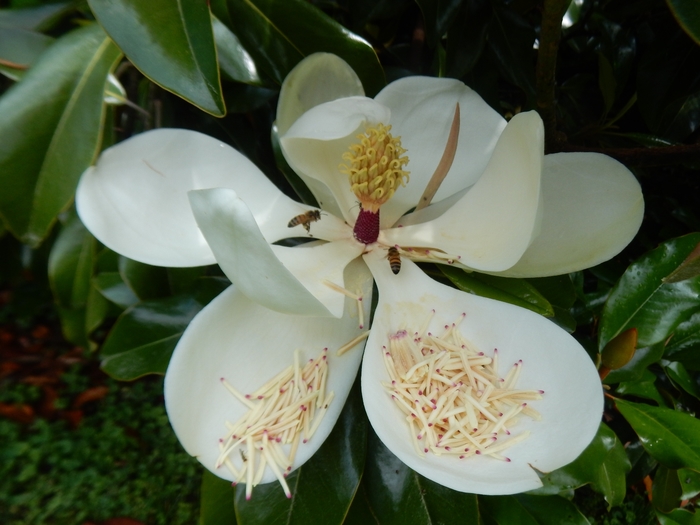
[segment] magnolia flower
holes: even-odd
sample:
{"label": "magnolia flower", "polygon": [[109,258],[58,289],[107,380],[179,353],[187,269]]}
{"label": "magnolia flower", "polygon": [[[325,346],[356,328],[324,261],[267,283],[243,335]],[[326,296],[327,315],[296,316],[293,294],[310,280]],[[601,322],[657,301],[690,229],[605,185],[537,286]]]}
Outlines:
{"label": "magnolia flower", "polygon": [[[334,55],[314,54],[300,63],[282,85],[276,125],[284,157],[317,198],[320,209],[300,204],[285,196],[245,157],[221,142],[193,131],[162,129],[144,133],[108,149],[82,177],[77,194],[77,209],[84,223],[101,242],[124,256],[158,266],[193,266],[217,263],[233,284],[197,315],[178,342],[166,374],[165,397],[170,421],[184,448],[218,476],[232,481],[237,476],[220,464],[219,439],[226,434],[225,422],[237,419],[249,409],[220,385],[222,376],[241,393],[252,393],[294,361],[295,350],[304,362],[328,348],[327,390],[336,394],[313,437],[299,447],[291,468],[302,466],[331,432],[362,361],[373,279],[378,283],[379,301],[363,358],[362,393],[370,423],[387,447],[414,470],[452,489],[483,494],[510,494],[541,486],[536,470],[549,471],[573,461],[595,436],[602,411],[602,392],[595,368],[579,343],[552,323],[532,312],[451,289],[428,278],[412,261],[430,261],[498,275],[534,277],[571,272],[603,262],[618,253],[633,237],[642,221],[643,201],[637,180],[620,163],[599,154],[543,154],[543,125],[535,112],[516,115],[508,124],[475,93],[457,80],[411,77],[392,82],[374,99],[365,98],[359,78],[346,63]],[[540,422],[524,418],[518,427],[531,435],[508,449],[508,460],[416,453],[412,431],[384,386],[390,379],[383,349],[396,334],[436,330],[462,318],[458,331],[488,354],[498,347],[500,376],[516,362],[524,361],[517,388],[545,390],[544,398],[532,403],[542,415]],[[412,214],[439,163],[445,177],[430,205]],[[292,248],[277,243],[289,237],[305,237],[312,241]],[[458,137],[452,163],[440,163],[444,153]],[[233,454],[228,459],[239,469],[245,458]],[[274,472],[265,471],[262,482],[275,480]]]}

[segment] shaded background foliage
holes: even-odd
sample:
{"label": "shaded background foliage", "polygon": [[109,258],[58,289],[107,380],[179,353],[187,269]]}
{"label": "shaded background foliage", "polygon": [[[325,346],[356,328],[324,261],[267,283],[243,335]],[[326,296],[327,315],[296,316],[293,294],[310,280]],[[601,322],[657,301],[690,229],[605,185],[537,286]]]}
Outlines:
{"label": "shaded background foliage", "polygon": [[[695,507],[700,488],[700,382],[700,216],[700,8],[695,0],[545,0],[214,0],[203,2],[96,0],[56,3],[37,0],[0,1],[0,279],[5,305],[2,321],[16,331],[37,319],[58,319],[66,340],[86,350],[86,359],[117,380],[130,380],[164,372],[175,343],[193,316],[229,284],[216,267],[184,269],[157,268],[126,259],[100,245],[81,224],[71,205],[78,177],[103,148],[153,127],[182,127],[213,135],[242,151],[288,194],[308,202],[310,198],[279,154],[272,129],[279,85],[298,61],[317,50],[337,53],[353,66],[371,96],[393,79],[418,74],[459,78],[506,118],[522,110],[537,109],[545,121],[548,151],[599,151],[617,158],[632,169],[642,185],[647,207],[642,230],[630,246],[613,260],[584,272],[542,279],[506,279],[425,265],[426,272],[463,290],[533,309],[574,334],[600,368],[607,394],[604,420],[594,441],[576,462],[543,476],[544,488],[526,495],[487,497],[456,493],[418,476],[394,458],[369,429],[358,391],[354,391],[333,434],[315,457],[289,478],[295,497],[289,502],[276,485],[258,487],[250,503],[227,484],[206,473],[202,477],[200,522],[205,525],[240,523],[480,523],[530,524],[641,523],[700,524]],[[22,520],[29,507],[16,488],[40,473],[17,470],[44,427],[0,428],[10,445],[4,452],[7,465],[0,510],[18,523],[72,523],[77,519],[110,517],[60,508]],[[14,418],[40,394],[22,391],[21,352],[5,351],[0,375],[3,415]],[[53,496],[38,492],[34,497],[45,503]],[[183,451],[175,462],[192,465]],[[49,473],[59,468],[50,462],[42,468]]]}

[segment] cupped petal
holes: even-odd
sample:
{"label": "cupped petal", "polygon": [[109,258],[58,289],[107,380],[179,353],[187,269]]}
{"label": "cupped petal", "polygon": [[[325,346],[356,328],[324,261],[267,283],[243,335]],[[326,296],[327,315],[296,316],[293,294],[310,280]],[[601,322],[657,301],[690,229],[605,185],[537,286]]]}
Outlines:
{"label": "cupped petal", "polygon": [[635,236],[642,222],[644,211],[644,201],[640,186],[633,174],[622,164],[607,156],[595,153],[560,153],[544,156],[542,191],[542,220],[540,232],[518,262],[500,275],[515,277],[536,277],[562,274],[576,271],[599,264],[617,255]]}
{"label": "cupped petal", "polygon": [[207,265],[215,262],[214,256],[200,231],[192,214],[187,196],[188,190],[217,187],[234,188],[245,198],[271,241],[290,236],[281,223],[285,217],[287,221],[306,209],[281,193],[247,158],[221,141],[193,131],[174,129],[159,129],[140,134],[104,151],[94,167],[89,168],[82,176],[76,193],[76,205],[82,221],[101,242],[115,251],[128,257],[148,264],[176,267]]}
{"label": "cupped petal", "polygon": [[284,135],[296,120],[305,112],[317,105],[341,98],[356,96],[365,96],[361,81],[352,68],[342,59],[335,55],[327,53],[313,53],[298,63],[286,77],[281,87],[278,104],[276,124],[280,135]]}
{"label": "cupped petal", "polygon": [[[379,299],[364,357],[362,371],[362,391],[369,420],[380,439],[398,458],[423,476],[458,491],[489,495],[517,493],[542,486],[533,468],[546,473],[571,462],[587,447],[598,429],[603,409],[603,393],[596,369],[584,349],[568,334],[553,323],[530,311],[511,305],[471,295],[437,283],[428,277],[411,261],[404,261],[400,273],[394,276],[381,251],[375,250],[364,257],[378,285]],[[542,413],[540,422],[524,416],[513,429],[514,434],[530,430],[530,436],[504,451],[511,462],[480,456],[474,456],[461,460],[454,456],[427,454],[423,458],[417,455],[411,442],[412,437],[404,416],[381,383],[390,381],[384,362],[382,346],[388,346],[389,337],[400,330],[419,331],[430,317],[432,309],[435,313],[426,330],[438,333],[466,314],[459,327],[460,333],[488,356],[497,348],[499,355],[499,370],[502,378],[515,361],[523,360],[517,389],[545,390],[543,399],[531,402],[533,408]]]}
{"label": "cupped petal", "polygon": [[[186,451],[200,461],[204,467],[223,479],[234,480],[233,474],[225,467],[215,468],[219,452],[219,439],[227,434],[226,421],[235,422],[247,412],[247,407],[231,395],[219,379],[223,377],[240,392],[252,393],[294,362],[294,350],[300,350],[300,363],[316,358],[328,347],[328,375],[326,392],[334,392],[334,397],[317,431],[308,442],[299,445],[293,468],[297,468],[310,458],[327,437],[339,415],[357,373],[364,344],[360,343],[341,356],[336,355],[337,349],[362,333],[358,327],[357,308],[349,298],[345,316],[340,319],[327,319],[286,315],[269,310],[250,300],[232,285],[216,298],[194,318],[180,340],[173,354],[165,377],[165,402],[171,425]],[[346,281],[362,290],[368,300],[364,301],[365,319],[370,312],[372,279],[365,265],[359,258],[346,271]],[[269,482],[276,479],[268,467],[261,482]],[[241,469],[241,455],[237,451],[230,458]],[[285,453],[289,454],[289,446],[284,444]]]}
{"label": "cupped petal", "polygon": [[442,78],[418,77],[407,77],[391,83],[378,94],[375,100],[391,109],[392,135],[399,136],[410,160],[406,168],[410,173],[410,183],[405,187],[399,189],[391,200],[382,207],[382,227],[390,227],[407,211],[416,206],[445,149],[457,102],[460,106],[460,128],[458,146],[452,166],[435,197],[436,202],[474,184],[485,169],[497,140],[506,124],[505,120],[495,111],[475,92],[458,80]]}
{"label": "cupped petal", "polygon": [[434,220],[418,224],[382,231],[380,240],[384,244],[439,249],[465,266],[482,271],[501,271],[511,267],[520,259],[529,245],[538,227],[544,132],[541,119],[535,111],[516,115],[508,124],[501,135],[481,178],[468,192],[449,209]]}
{"label": "cupped petal", "polygon": [[[350,145],[358,143],[357,134],[364,133],[366,126],[389,121],[390,113],[387,108],[369,98],[361,97],[349,97],[318,105],[303,114],[285,134],[281,136],[280,143],[287,162],[303,180],[319,181],[329,189],[345,219],[352,223],[359,212],[357,199],[351,190],[348,176],[340,172],[340,165],[344,163],[342,156],[348,149]],[[312,191],[315,185],[310,185]]]}
{"label": "cupped petal", "polygon": [[[273,247],[266,241],[246,204],[233,190],[220,188],[194,191],[189,193],[193,213],[222,270],[240,291],[251,299],[268,308],[283,313],[313,316],[342,316],[344,303],[342,295],[322,283],[325,279],[343,287],[342,277],[345,266],[362,253],[363,247],[353,239],[350,229],[345,225],[346,239],[307,248],[293,248]],[[322,217],[320,221],[313,223],[313,229],[329,217]]]}

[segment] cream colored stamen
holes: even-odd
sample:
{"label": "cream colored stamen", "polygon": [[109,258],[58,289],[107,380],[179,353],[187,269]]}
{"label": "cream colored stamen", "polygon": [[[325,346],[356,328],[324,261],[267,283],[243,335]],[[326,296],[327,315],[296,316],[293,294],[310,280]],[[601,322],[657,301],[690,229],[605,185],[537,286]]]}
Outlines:
{"label": "cream colored stamen", "polygon": [[[226,422],[229,433],[219,441],[220,454],[215,468],[225,465],[234,474],[234,484],[246,479],[246,498],[251,499],[253,487],[260,483],[267,467],[271,470],[282,486],[288,498],[292,496],[284,477],[292,468],[300,440],[305,443],[314,435],[334,397],[334,392],[326,393],[328,367],[326,347],[317,358],[311,359],[302,366],[298,350],[294,354],[294,364],[288,367],[251,394],[243,395],[222,377],[221,382],[235,398],[249,408],[248,412],[234,423]],[[241,454],[241,467],[236,466],[231,458],[237,448]],[[290,445],[290,453],[287,457],[281,448],[285,445]]]}
{"label": "cream colored stamen", "polygon": [[498,375],[498,350],[494,350],[494,357],[488,357],[462,336],[458,327],[467,314],[462,314],[453,324],[444,326],[444,332],[439,337],[426,330],[435,313],[431,311],[423,327],[410,338],[407,330],[400,330],[389,336],[389,348],[382,347],[385,365],[391,381],[383,384],[399,409],[405,414],[416,451],[421,456],[429,452],[438,455],[457,456],[461,459],[475,455],[487,455],[506,461],[511,460],[497,453],[526,438],[530,432],[524,432],[504,440],[501,435],[512,436],[509,428],[515,425],[520,413],[536,419],[542,418],[526,401],[542,399],[543,390],[518,390],[514,388],[523,365],[519,360],[504,379]]}

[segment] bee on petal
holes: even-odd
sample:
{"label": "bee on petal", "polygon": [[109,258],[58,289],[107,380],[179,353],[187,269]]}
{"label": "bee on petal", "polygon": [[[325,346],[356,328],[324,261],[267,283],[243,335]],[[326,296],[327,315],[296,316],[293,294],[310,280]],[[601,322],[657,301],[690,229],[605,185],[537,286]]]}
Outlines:
{"label": "bee on petal", "polygon": [[311,223],[320,220],[321,216],[320,210],[310,210],[294,217],[289,221],[288,225],[289,229],[298,225],[302,225],[309,234],[310,232],[310,227]]}
{"label": "bee on petal", "polygon": [[387,258],[389,262],[390,267],[393,273],[396,275],[400,272],[401,266],[401,260],[399,252],[396,247],[393,246],[388,248]]}

